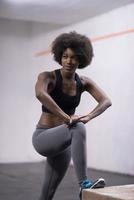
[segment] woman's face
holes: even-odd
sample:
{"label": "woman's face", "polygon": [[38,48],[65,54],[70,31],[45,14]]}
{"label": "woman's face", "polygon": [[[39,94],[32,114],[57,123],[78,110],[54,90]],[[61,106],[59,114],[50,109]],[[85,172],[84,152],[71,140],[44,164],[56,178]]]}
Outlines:
{"label": "woman's face", "polygon": [[69,71],[71,72],[72,70],[72,72],[75,71],[78,67],[79,64],[78,59],[75,53],[71,48],[67,48],[63,53],[61,60],[61,64],[64,69],[64,70]]}

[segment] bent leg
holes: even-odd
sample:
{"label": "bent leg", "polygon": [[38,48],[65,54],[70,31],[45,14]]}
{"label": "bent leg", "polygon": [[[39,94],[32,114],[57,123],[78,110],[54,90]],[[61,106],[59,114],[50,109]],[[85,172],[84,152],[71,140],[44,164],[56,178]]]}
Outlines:
{"label": "bent leg", "polygon": [[71,133],[70,131],[65,124],[56,127],[50,128],[42,128],[40,127],[36,129],[33,135],[32,141],[33,143],[33,145],[37,152],[42,155],[48,157],[57,155],[59,153],[67,148],[71,143]]}
{"label": "bent leg", "polygon": [[71,145],[71,152],[73,160],[74,166],[79,183],[80,183],[87,178],[87,172],[86,143],[86,130],[84,125],[81,121],[77,123],[68,129],[66,125],[62,125],[57,127],[46,129],[37,128],[33,136],[33,144],[38,153],[39,153],[44,156],[49,157],[49,161],[50,160],[52,159],[50,157],[58,155],[61,152]]}
{"label": "bent leg", "polygon": [[52,200],[53,197],[55,193],[56,189],[64,176],[67,169],[69,165],[71,157],[71,151],[69,146],[68,148],[61,153],[56,156],[49,158],[47,158],[45,169],[45,177],[43,185],[42,192],[40,199],[41,200]]}

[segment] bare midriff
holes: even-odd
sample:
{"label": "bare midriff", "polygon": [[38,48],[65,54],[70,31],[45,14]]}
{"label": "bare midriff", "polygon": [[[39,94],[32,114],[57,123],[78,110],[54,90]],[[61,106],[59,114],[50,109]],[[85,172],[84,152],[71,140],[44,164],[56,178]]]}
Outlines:
{"label": "bare midriff", "polygon": [[49,113],[47,113],[43,112],[41,115],[41,116],[39,120],[38,124],[45,127],[53,127],[58,126],[62,124],[65,124],[65,122],[59,117],[53,114]]}

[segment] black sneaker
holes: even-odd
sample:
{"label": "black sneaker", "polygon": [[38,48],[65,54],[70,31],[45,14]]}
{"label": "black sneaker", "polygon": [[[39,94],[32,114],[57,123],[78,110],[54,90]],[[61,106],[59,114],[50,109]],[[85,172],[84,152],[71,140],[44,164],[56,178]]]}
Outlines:
{"label": "black sneaker", "polygon": [[82,182],[80,186],[80,191],[79,196],[81,200],[82,197],[82,190],[85,189],[91,189],[104,188],[106,184],[105,185],[105,180],[103,178],[99,178],[99,179],[93,182],[89,180],[88,179]]}

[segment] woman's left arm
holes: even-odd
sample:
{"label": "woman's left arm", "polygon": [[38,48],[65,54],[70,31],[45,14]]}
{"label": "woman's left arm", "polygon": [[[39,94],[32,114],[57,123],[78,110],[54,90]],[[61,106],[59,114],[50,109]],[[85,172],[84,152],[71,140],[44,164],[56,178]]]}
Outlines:
{"label": "woman's left arm", "polygon": [[81,80],[85,90],[86,91],[91,94],[98,103],[98,105],[89,113],[81,118],[80,121],[83,121],[81,122],[86,123],[92,119],[103,113],[106,109],[112,105],[112,103],[108,96],[105,93],[95,82],[90,79],[86,77],[81,77]]}

